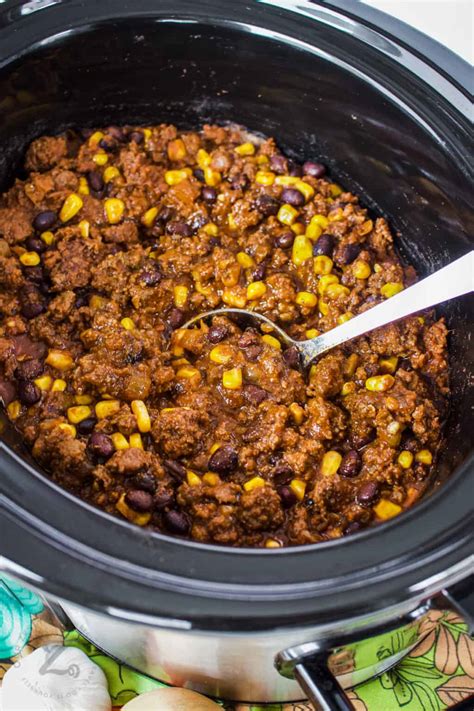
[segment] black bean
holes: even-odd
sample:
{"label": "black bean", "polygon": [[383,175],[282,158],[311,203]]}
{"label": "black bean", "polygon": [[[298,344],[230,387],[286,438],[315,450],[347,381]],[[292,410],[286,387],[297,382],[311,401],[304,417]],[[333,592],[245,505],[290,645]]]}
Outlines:
{"label": "black bean", "polygon": [[263,348],[260,344],[256,344],[248,347],[245,351],[245,356],[248,361],[255,362],[258,360],[262,352]]}
{"label": "black bean", "polygon": [[87,178],[90,189],[96,192],[102,191],[104,187],[104,181],[102,175],[97,171],[93,171],[88,172]]}
{"label": "black bean", "polygon": [[141,269],[139,273],[139,280],[147,286],[155,286],[160,282],[162,278],[162,274],[159,265],[152,259],[147,259]]}
{"label": "black bean", "polygon": [[249,180],[245,174],[241,174],[237,176],[232,178],[230,187],[234,190],[240,190],[244,191],[249,185]]}
{"label": "black bean", "polygon": [[212,471],[222,474],[226,474],[235,470],[238,465],[238,455],[235,449],[229,445],[223,445],[212,454],[208,462],[208,468]]}
{"label": "black bean", "polygon": [[259,335],[255,329],[251,328],[247,328],[244,332],[240,337],[238,343],[239,347],[244,349],[249,347],[260,343]]}
{"label": "black bean", "polygon": [[174,307],[170,312],[168,318],[168,323],[172,329],[177,329],[185,323],[186,319],[186,315],[184,311],[180,308]]}
{"label": "black bean", "polygon": [[373,481],[368,481],[363,484],[359,489],[356,496],[358,502],[363,505],[372,503],[376,499],[378,495],[379,487],[378,483]]}
{"label": "black bean", "polygon": [[144,140],[144,136],[143,132],[139,131],[132,131],[129,135],[129,140],[134,142],[137,144],[142,144]]}
{"label": "black bean", "polygon": [[304,196],[300,191],[295,188],[287,187],[282,192],[280,198],[282,202],[287,203],[291,205],[296,207],[300,207],[305,204],[305,200]]}
{"label": "black bean", "polygon": [[201,182],[204,182],[205,178],[203,169],[197,168],[193,170],[193,174],[195,178]]}
{"label": "black bean", "polygon": [[40,239],[36,237],[30,236],[25,240],[25,246],[28,251],[32,252],[36,252],[39,254],[43,253],[47,247],[45,243]]}
{"label": "black bean", "polygon": [[328,257],[332,257],[335,245],[335,239],[333,235],[327,233],[323,233],[317,240],[313,245],[313,256],[323,255]]}
{"label": "black bean", "polygon": [[19,380],[18,385],[18,397],[20,401],[24,405],[29,406],[34,404],[40,400],[41,396],[41,391],[37,385],[30,380]]}
{"label": "black bean", "polygon": [[180,482],[184,481],[186,477],[186,470],[184,466],[177,462],[173,460],[164,460],[163,464],[167,472],[171,476],[176,480]]}
{"label": "black bean", "polygon": [[125,497],[125,501],[127,505],[136,511],[141,512],[147,512],[151,510],[153,506],[153,496],[148,492],[141,489],[132,489],[126,493]]}
{"label": "black bean", "polygon": [[421,445],[415,437],[411,436],[403,437],[402,435],[402,440],[401,445],[403,449],[413,453],[415,453],[419,450]]}
{"label": "black bean", "polygon": [[163,520],[166,527],[169,531],[178,535],[185,535],[189,532],[190,526],[189,520],[184,513],[177,511],[174,510],[163,513]]}
{"label": "black bean", "polygon": [[108,128],[108,134],[118,141],[123,143],[126,139],[126,137],[122,128],[117,126],[112,126]]}
{"label": "black bean", "polygon": [[286,509],[290,508],[296,504],[298,499],[294,493],[291,488],[285,485],[278,488],[277,491],[280,497],[282,505]]}
{"label": "black bean", "polygon": [[279,201],[268,195],[264,194],[257,197],[255,201],[255,207],[260,214],[265,217],[271,216],[277,214],[279,209]]}
{"label": "black bean", "polygon": [[36,231],[41,232],[49,230],[55,223],[57,219],[57,216],[55,212],[48,210],[40,212],[36,215],[33,221],[33,226]]}
{"label": "black bean", "polygon": [[251,404],[258,406],[262,402],[268,398],[268,392],[262,388],[253,384],[249,384],[244,387],[243,392],[244,398]]}
{"label": "black bean", "polygon": [[298,368],[300,364],[300,355],[298,350],[295,346],[291,346],[285,349],[283,353],[283,357],[287,365],[292,368]]}
{"label": "black bean", "polygon": [[280,154],[274,154],[270,159],[270,167],[273,172],[279,174],[283,174],[287,172],[288,163],[286,158]]}
{"label": "black bean", "polygon": [[360,470],[362,463],[361,457],[357,450],[351,450],[344,455],[339,468],[338,473],[343,476],[349,478],[357,476]]}
{"label": "black bean", "polygon": [[357,532],[358,531],[360,531],[362,527],[360,523],[356,521],[353,521],[345,528],[344,533],[346,535],[350,535]]}
{"label": "black bean", "polygon": [[33,358],[19,362],[15,372],[16,377],[20,379],[27,380],[31,380],[39,376],[43,373],[44,369],[44,363],[40,359]]}
{"label": "black bean", "polygon": [[97,424],[97,420],[93,417],[89,417],[84,419],[76,425],[77,432],[82,435],[87,435],[93,432],[96,424]]}
{"label": "black bean", "polygon": [[99,459],[108,459],[114,453],[115,449],[112,439],[104,433],[95,432],[90,435],[87,446],[87,450],[93,457],[97,457]]}
{"label": "black bean", "polygon": [[282,463],[282,464],[277,465],[273,472],[273,482],[277,485],[283,485],[288,483],[294,476],[294,472],[290,466],[286,464]]}
{"label": "black bean", "polygon": [[157,486],[157,482],[155,476],[149,472],[141,472],[134,476],[131,483],[134,488],[153,493],[156,491]]}
{"label": "black bean", "polygon": [[376,434],[375,430],[371,430],[371,431],[365,434],[359,433],[352,433],[350,436],[350,442],[353,447],[358,450],[362,449],[367,445],[374,440]]}
{"label": "black bean", "polygon": [[320,178],[326,173],[326,168],[323,164],[315,162],[310,161],[306,161],[303,165],[303,174],[311,176],[315,178]]}
{"label": "black bean", "polygon": [[21,315],[25,318],[29,320],[37,317],[46,310],[46,306],[43,299],[34,300],[25,300],[21,299]]}
{"label": "black bean", "polygon": [[359,255],[362,249],[362,245],[354,243],[349,244],[345,245],[338,260],[340,264],[345,265],[351,264]]}
{"label": "black bean", "polygon": [[291,231],[287,231],[280,235],[275,238],[275,245],[282,249],[286,249],[290,248],[293,244],[295,238],[295,234]]}
{"label": "black bean", "polygon": [[296,162],[292,161],[288,161],[288,173],[290,176],[297,177],[301,177],[302,175],[302,168]]}
{"label": "black bean", "polygon": [[201,195],[202,199],[208,203],[213,203],[216,201],[217,197],[217,192],[214,187],[208,186],[204,186],[201,191]]}
{"label": "black bean", "polygon": [[228,332],[228,328],[226,326],[218,324],[220,325],[214,325],[210,327],[207,333],[207,340],[211,343],[215,344],[220,342],[227,336]]}
{"label": "black bean", "polygon": [[252,277],[253,281],[260,281],[264,279],[266,272],[267,265],[265,262],[261,262],[253,271],[252,273]]}
{"label": "black bean", "polygon": [[166,230],[169,234],[182,236],[187,237],[192,236],[193,232],[192,228],[186,222],[182,221],[174,221],[172,222],[168,222]]}
{"label": "black bean", "polygon": [[174,210],[170,207],[166,206],[161,209],[161,210],[157,216],[155,223],[163,225],[167,222],[172,218],[174,214]]}
{"label": "black bean", "polygon": [[106,136],[99,141],[99,147],[103,149],[104,151],[113,153],[117,151],[118,147],[116,140],[110,136]]}
{"label": "black bean", "polygon": [[45,275],[42,267],[38,265],[39,266],[24,267],[23,272],[24,276],[30,281],[35,283],[39,285],[45,280]]}
{"label": "black bean", "polygon": [[165,507],[170,505],[174,500],[173,494],[165,491],[160,491],[155,495],[154,500],[154,507],[158,510],[164,509]]}

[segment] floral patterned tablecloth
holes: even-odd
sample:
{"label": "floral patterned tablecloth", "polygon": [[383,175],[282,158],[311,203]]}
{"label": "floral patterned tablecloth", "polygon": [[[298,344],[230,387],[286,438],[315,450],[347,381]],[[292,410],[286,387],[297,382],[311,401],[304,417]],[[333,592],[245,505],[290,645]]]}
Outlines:
{"label": "floral patterned tablecloth", "polygon": [[[452,612],[431,611],[421,624],[426,636],[418,646],[394,668],[375,679],[360,685],[348,693],[356,711],[439,711],[461,704],[463,708],[474,711],[474,642],[468,637],[466,624]],[[6,576],[0,576],[0,682],[7,669],[21,657],[46,644],[55,644],[79,647],[103,670],[107,678],[110,696],[116,709],[138,695],[163,685],[107,657],[75,631],[65,631],[58,620],[37,595]],[[231,705],[223,703],[224,711],[312,711],[312,705],[305,702],[283,705]],[[380,651],[382,657],[397,651],[397,633],[389,636],[385,645]]]}

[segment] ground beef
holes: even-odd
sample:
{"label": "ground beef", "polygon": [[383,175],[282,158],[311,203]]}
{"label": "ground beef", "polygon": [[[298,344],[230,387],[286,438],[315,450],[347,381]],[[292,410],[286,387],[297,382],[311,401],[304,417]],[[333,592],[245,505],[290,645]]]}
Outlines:
{"label": "ground beef", "polygon": [[199,131],[179,132],[175,126],[123,127],[118,141],[116,128],[36,139],[26,153],[27,179],[18,181],[0,200],[0,400],[39,464],[59,483],[92,504],[143,527],[223,545],[273,547],[311,543],[339,537],[394,516],[420,498],[430,479],[449,394],[445,323],[430,312],[404,319],[333,350],[314,363],[307,374],[300,373],[296,356],[267,333],[221,316],[190,330],[181,328],[189,318],[208,308],[246,306],[267,315],[299,340],[335,327],[414,282],[416,272],[399,261],[386,220],[372,218],[351,193],[345,192],[310,162],[301,168],[281,155],[273,139],[259,140],[238,127],[205,126]]}

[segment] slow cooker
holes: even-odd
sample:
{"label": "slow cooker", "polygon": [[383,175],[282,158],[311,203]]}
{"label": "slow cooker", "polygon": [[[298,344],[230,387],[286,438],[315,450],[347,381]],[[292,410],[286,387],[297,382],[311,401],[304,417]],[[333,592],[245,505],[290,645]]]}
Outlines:
{"label": "slow cooker", "polygon": [[[0,5],[0,186],[5,189],[20,172],[25,148],[34,137],[68,128],[125,123],[172,122],[182,127],[196,127],[205,122],[238,122],[253,131],[275,136],[284,150],[295,159],[312,158],[326,163],[335,179],[362,196],[369,208],[387,217],[399,235],[398,248],[424,275],[471,249],[473,228],[470,207],[473,185],[468,66],[432,40],[370,8],[351,1],[265,0],[200,0],[32,0],[23,3],[8,0]],[[474,613],[472,524],[473,520],[472,390],[469,386],[474,346],[472,297],[464,297],[441,307],[450,329],[452,403],[433,487],[423,501],[395,520],[346,538],[321,544],[275,550],[224,548],[150,533],[89,507],[52,483],[36,468],[9,425],[3,422],[0,455],[1,568],[47,596],[81,632],[103,650],[153,677],[225,699],[255,702],[298,700],[309,696],[319,709],[350,709],[343,690],[388,668],[420,639],[419,623],[432,606],[455,606],[471,624]],[[387,643],[396,633],[397,645]]]}

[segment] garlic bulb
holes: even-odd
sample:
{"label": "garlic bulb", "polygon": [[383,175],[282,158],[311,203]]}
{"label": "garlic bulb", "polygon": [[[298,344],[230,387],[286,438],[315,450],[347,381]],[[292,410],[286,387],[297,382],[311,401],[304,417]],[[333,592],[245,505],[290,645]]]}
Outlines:
{"label": "garlic bulb", "polygon": [[27,710],[43,711],[111,711],[111,703],[105,676],[102,670],[95,664],[79,649],[54,645],[47,645],[37,649],[29,655],[21,658],[16,664],[7,671],[3,679],[2,690],[2,711],[23,711]]}
{"label": "garlic bulb", "polygon": [[137,697],[123,706],[122,711],[222,711],[222,707],[209,699],[191,690],[178,688],[163,688],[151,691]]}

